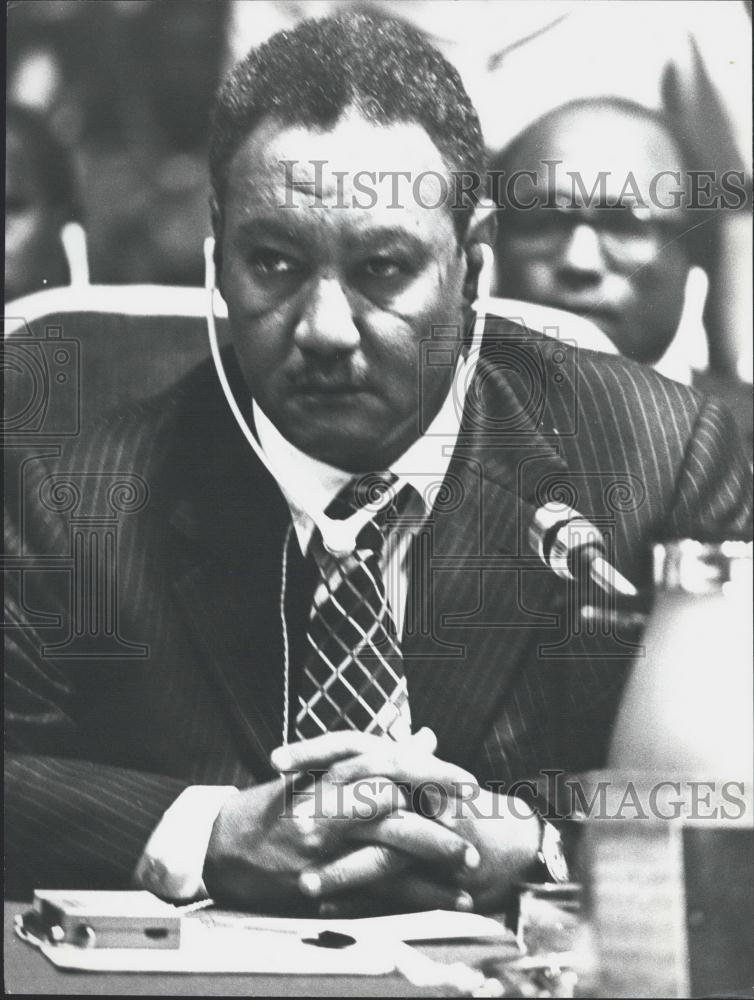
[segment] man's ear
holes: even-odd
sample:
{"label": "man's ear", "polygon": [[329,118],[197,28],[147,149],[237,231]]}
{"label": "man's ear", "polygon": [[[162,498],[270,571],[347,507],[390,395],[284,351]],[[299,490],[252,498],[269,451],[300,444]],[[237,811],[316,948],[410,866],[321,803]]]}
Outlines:
{"label": "man's ear", "polygon": [[487,244],[490,248],[494,248],[497,228],[497,214],[496,207],[492,201],[482,200],[475,206],[469,226],[464,246],[467,263],[467,270],[463,289],[464,303],[468,308],[477,299],[478,295],[477,291],[479,276],[483,261],[480,244]]}
{"label": "man's ear", "polygon": [[213,256],[215,272],[215,285],[222,295],[222,247],[223,225],[222,213],[216,198],[214,194],[211,194],[209,202],[214,240],[214,245]]}

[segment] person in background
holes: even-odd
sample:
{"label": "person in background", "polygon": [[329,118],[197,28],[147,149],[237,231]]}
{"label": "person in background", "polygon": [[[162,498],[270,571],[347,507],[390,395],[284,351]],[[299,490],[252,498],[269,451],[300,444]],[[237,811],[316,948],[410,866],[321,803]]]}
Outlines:
{"label": "person in background", "polygon": [[[738,174],[718,175],[706,194],[693,174],[694,156],[667,117],[623,98],[578,100],[562,105],[537,120],[491,161],[490,191],[499,205],[496,251],[498,295],[505,297],[506,315],[515,316],[518,302],[563,310],[592,322],[578,327],[562,316],[562,335],[586,347],[620,353],[652,366],[668,377],[718,395],[732,411],[752,451],[751,387],[720,368],[704,322],[707,318],[706,300],[721,226],[749,195]],[[524,322],[541,329],[542,316],[522,307]]]}
{"label": "person in background", "polygon": [[70,281],[69,267],[61,238],[61,230],[66,223],[81,220],[81,211],[74,172],[68,152],[54,136],[41,115],[27,108],[9,106],[6,111],[6,219],[5,242],[5,302],[10,301],[37,290],[64,285]]}
{"label": "person in background", "polygon": [[[695,227],[681,201],[686,170],[684,153],[659,116],[629,102],[616,99],[611,101],[578,101],[556,109],[533,124],[493,161],[491,173],[493,195],[499,205],[496,253],[499,292],[506,297],[562,309],[593,321],[619,352],[642,363],[655,364],[665,355],[678,330],[693,253],[691,242]],[[654,177],[665,182],[652,188]]]}

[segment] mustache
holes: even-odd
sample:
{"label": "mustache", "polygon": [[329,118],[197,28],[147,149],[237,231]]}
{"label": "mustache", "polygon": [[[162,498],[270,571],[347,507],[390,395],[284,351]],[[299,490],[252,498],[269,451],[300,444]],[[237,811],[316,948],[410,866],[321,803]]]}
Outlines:
{"label": "mustache", "polygon": [[363,390],[368,387],[368,380],[365,373],[349,364],[325,368],[310,365],[293,371],[288,374],[288,382],[292,389],[299,391],[330,392],[342,392]]}

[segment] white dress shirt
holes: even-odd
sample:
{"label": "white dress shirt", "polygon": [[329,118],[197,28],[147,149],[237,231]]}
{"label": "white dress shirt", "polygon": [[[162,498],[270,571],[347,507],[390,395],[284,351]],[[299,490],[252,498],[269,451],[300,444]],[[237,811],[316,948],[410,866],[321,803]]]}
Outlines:
{"label": "white dress shirt", "polygon": [[[135,884],[164,898],[186,900],[207,897],[202,877],[205,857],[215,820],[228,798],[239,790],[232,786],[197,786],[188,787],[167,810],[146,845],[135,872]],[[398,486],[409,482],[418,495],[397,527],[388,537],[381,556],[381,566],[387,597],[399,636],[403,633],[408,581],[408,553],[412,538],[429,514],[438,490],[445,477],[458,436],[464,399],[452,388],[430,426],[388,469],[399,478]],[[354,475],[307,456],[285,439],[255,403],[253,409],[258,438],[274,470],[275,477],[288,503],[297,540],[303,554],[307,554],[315,529],[315,520]]]}

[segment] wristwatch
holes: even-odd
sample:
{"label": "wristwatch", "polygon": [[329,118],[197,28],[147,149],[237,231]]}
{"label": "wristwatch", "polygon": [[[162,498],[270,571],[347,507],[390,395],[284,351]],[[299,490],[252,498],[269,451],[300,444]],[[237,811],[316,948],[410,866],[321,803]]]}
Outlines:
{"label": "wristwatch", "polygon": [[536,873],[539,880],[562,884],[570,882],[569,868],[564,854],[560,832],[557,828],[539,816],[541,829],[540,842],[537,852]]}

